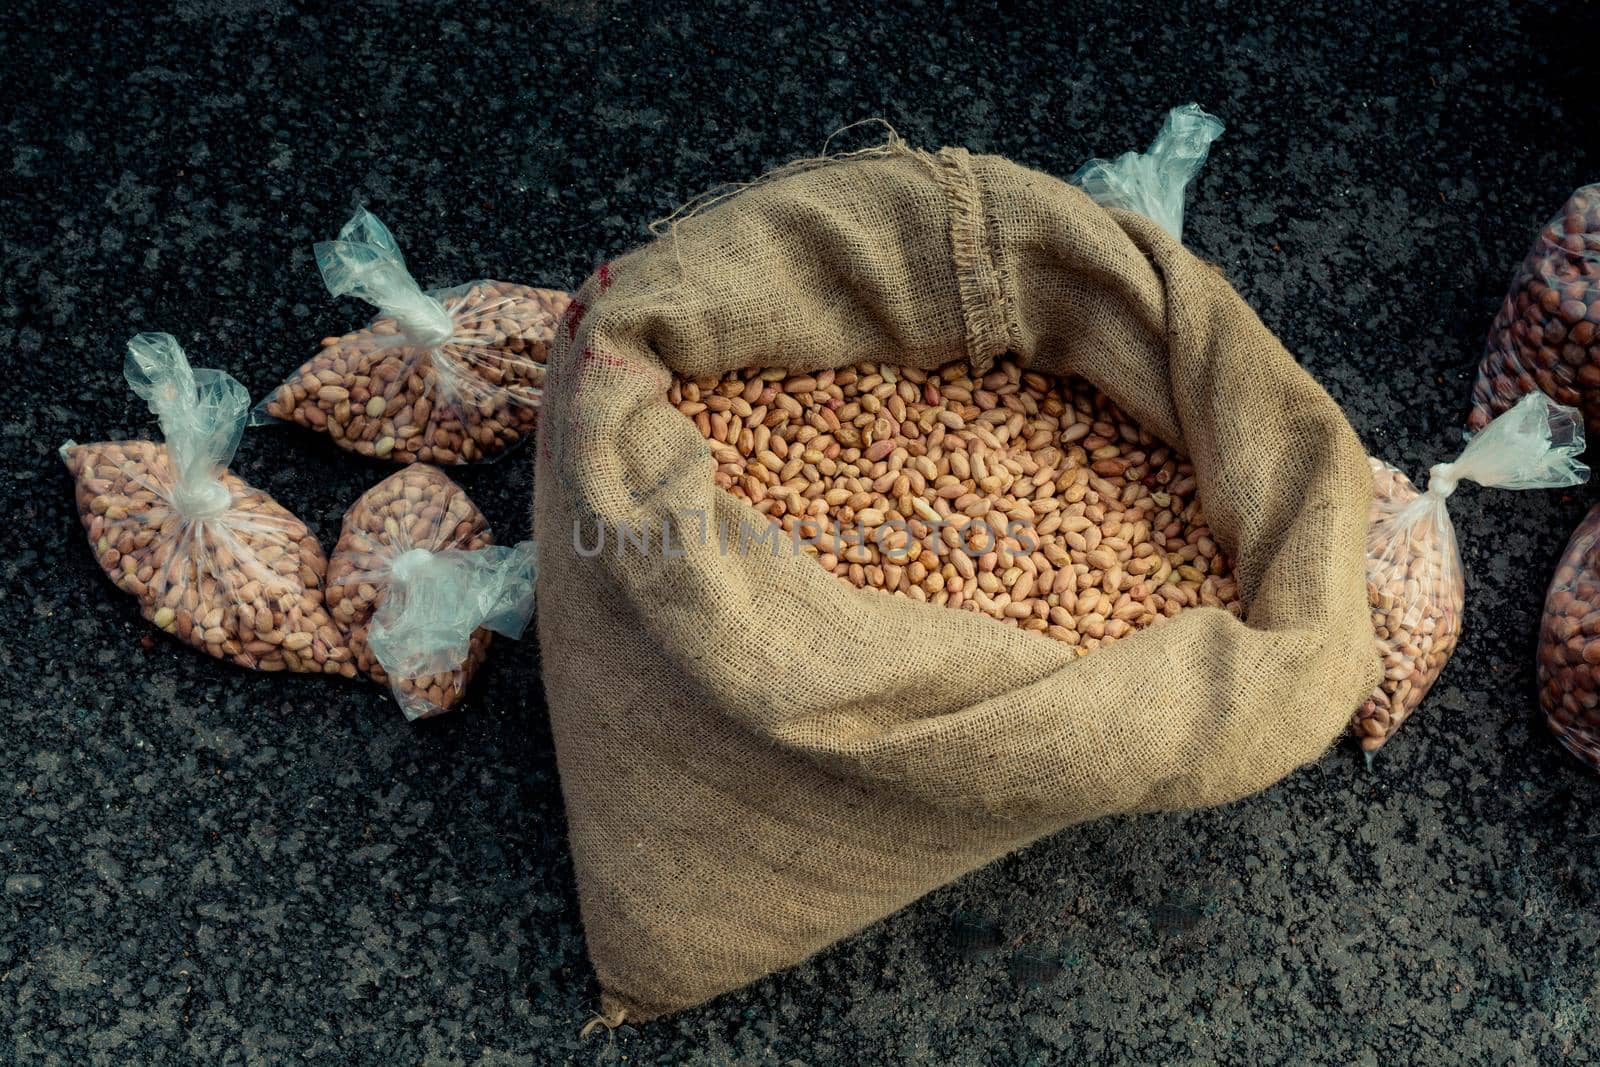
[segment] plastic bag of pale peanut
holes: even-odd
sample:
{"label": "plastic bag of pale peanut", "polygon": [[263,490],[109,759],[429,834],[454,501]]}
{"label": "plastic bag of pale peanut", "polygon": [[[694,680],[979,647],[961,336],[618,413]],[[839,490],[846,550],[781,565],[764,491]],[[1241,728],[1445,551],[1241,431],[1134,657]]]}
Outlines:
{"label": "plastic bag of pale peanut", "polygon": [[440,714],[456,706],[487,654],[492,633],[519,638],[533,610],[536,551],[531,541],[512,547],[495,546],[486,520],[464,492],[437,468],[418,463],[370,488],[348,511],[329,566],[329,604],[362,672],[390,687],[408,720]]}
{"label": "plastic bag of pale peanut", "polygon": [[100,565],[120,589],[137,596],[143,615],[157,626],[209,654],[251,668],[355,675],[349,652],[323,607],[326,558],[306,526],[265,493],[248,485],[227,470],[246,419],[249,400],[242,385],[221,370],[192,370],[180,345],[168,334],[144,333],[130,341],[125,367],[126,380],[159,419],[166,442],[133,441],[62,445],[61,455],[75,479],[79,513]]}
{"label": "plastic bag of pale peanut", "polygon": [[1585,482],[1589,469],[1577,459],[1586,444],[1580,415],[1537,392],[1526,396],[1472,439],[1455,462],[1437,464],[1430,470],[1427,490],[1420,494],[1401,471],[1373,458],[1374,490],[1368,544],[1368,594],[1379,651],[1383,658],[1384,678],[1354,716],[1353,729],[1365,753],[1374,753],[1396,733],[1430,690],[1454,649],[1460,633],[1465,590],[1456,534],[1447,509],[1447,499],[1462,480],[1502,489],[1554,488]]}
{"label": "plastic bag of pale peanut", "polygon": [[362,209],[342,228],[338,240],[316,244],[314,251],[326,285],[333,296],[353,295],[378,307],[382,313],[364,329],[323,339],[319,351],[259,405],[258,414],[327,433],[338,445],[364,455],[401,462],[455,464],[495,458],[514,446],[534,428],[549,346],[571,298],[565,292],[500,281],[479,281],[425,293],[413,278],[391,233],[376,217]]}

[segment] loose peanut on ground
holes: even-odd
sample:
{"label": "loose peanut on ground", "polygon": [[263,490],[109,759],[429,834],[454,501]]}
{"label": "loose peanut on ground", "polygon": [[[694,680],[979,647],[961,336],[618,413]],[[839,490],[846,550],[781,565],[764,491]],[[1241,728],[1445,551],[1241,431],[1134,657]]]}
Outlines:
{"label": "loose peanut on ground", "polygon": [[459,701],[488,651],[491,632],[481,627],[472,633],[467,657],[458,670],[413,678],[390,679],[368,645],[368,630],[373,617],[388,595],[390,570],[398,556],[416,549],[437,553],[448,549],[475,550],[494,543],[485,519],[463,491],[437,468],[418,464],[394,474],[366,492],[345,514],[342,531],[328,569],[328,601],[333,618],[346,636],[358,667],[380,684],[393,684],[406,707],[420,709],[413,718],[447,711]]}
{"label": "loose peanut on ground", "polygon": [[571,297],[566,293],[505,282],[486,281],[430,294],[441,302],[455,324],[455,335],[436,347],[410,343],[392,317],[380,317],[364,329],[322,340],[321,349],[262,404],[266,414],[328,433],[340,446],[368,456],[406,463],[458,464],[493,457],[518,443],[535,425],[548,349]]}
{"label": "loose peanut on ground", "polygon": [[1600,555],[1595,552],[1600,536],[1600,506],[1592,510],[1575,530],[1560,561],[1547,594],[1538,648],[1538,678],[1540,701],[1552,731],[1572,754],[1596,770],[1600,770]]}
{"label": "loose peanut on ground", "polygon": [[1375,483],[1370,518],[1367,577],[1368,597],[1384,675],[1378,687],[1353,717],[1352,728],[1364,751],[1375,752],[1403,725],[1436,681],[1458,640],[1464,603],[1464,584],[1455,539],[1427,514],[1412,522],[1384,522],[1404,511],[1420,494],[1405,475],[1377,459],[1369,459]]}
{"label": "loose peanut on ground", "polygon": [[1183,454],[1153,438],[1088,383],[1041,376],[1008,359],[980,378],[959,362],[931,371],[869,363],[809,374],[761,369],[672,383],[668,397],[710,442],[716,483],[812,543],[804,548],[844,582],[989,616],[1088,651],[1192,606],[1213,606],[1244,614],[1228,560],[1204,521],[1192,468]]}
{"label": "loose peanut on ground", "polygon": [[355,674],[350,652],[322,605],[326,558],[306,526],[267,495],[224,470],[218,479],[230,496],[225,509],[204,518],[186,518],[173,507],[174,482],[166,446],[147,442],[110,442],[69,446],[63,455],[75,481],[79,513],[99,563],[120,589],[137,596],[143,615],[157,626],[213,656],[255,669]]}

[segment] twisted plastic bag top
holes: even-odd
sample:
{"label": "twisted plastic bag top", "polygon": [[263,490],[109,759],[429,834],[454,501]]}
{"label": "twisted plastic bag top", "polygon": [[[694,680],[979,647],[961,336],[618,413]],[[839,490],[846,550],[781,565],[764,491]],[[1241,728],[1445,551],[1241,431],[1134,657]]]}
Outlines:
{"label": "twisted plastic bag top", "polygon": [[353,295],[376,306],[395,320],[407,341],[430,348],[448,341],[455,333],[454,320],[440,301],[422,290],[406,268],[405,261],[389,229],[371,213],[361,207],[340,231],[338,240],[314,244],[314,253],[328,291],[334,296]]}
{"label": "twisted plastic bag top", "polygon": [[181,346],[170,334],[142,333],[130,340],[124,366],[125,377],[134,392],[146,401],[160,423],[172,469],[173,483],[170,495],[173,508],[188,519],[214,516],[226,509],[232,496],[219,479],[238,448],[249,407],[249,397],[243,385],[223,371],[211,369],[192,370]]}
{"label": "twisted plastic bag top", "polygon": [[456,671],[467,660],[472,633],[482,627],[514,639],[521,637],[534,607],[537,549],[532,541],[510,546],[492,546],[469,551],[412,549],[394,557],[382,579],[387,583],[387,595],[373,616],[367,635],[368,645],[391,680],[410,679]]}
{"label": "twisted plastic bag top", "polygon": [[1462,480],[1473,481],[1487,487],[1510,489],[1557,488],[1586,482],[1590,469],[1578,459],[1585,449],[1584,425],[1577,409],[1558,404],[1540,392],[1527,395],[1471,439],[1455,462],[1437,464],[1431,469],[1427,494],[1446,498]]}
{"label": "twisted plastic bag top", "polygon": [[1207,159],[1210,144],[1225,130],[1222,121],[1193,103],[1171,109],[1158,135],[1144,153],[1129,151],[1114,160],[1095,158],[1083,164],[1070,180],[1101,206],[1132,210],[1149,217],[1181,241],[1186,188]]}

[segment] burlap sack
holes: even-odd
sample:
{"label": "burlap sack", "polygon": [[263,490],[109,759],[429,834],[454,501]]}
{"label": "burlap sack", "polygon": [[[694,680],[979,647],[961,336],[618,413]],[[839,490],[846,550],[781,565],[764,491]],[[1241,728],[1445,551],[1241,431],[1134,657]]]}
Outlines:
{"label": "burlap sack", "polygon": [[[967,872],[1054,830],[1098,816],[1218,805],[1261,789],[1323,753],[1379,678],[1362,577],[1370,477],[1362,448],[1333,400],[1295,363],[1225,280],[1142,216],[1101,210],[1074,187],[1001,159],[947,149],[931,155],[900,148],[788,175],[744,191],[597,273],[582,289],[553,355],[539,434],[535,529],[543,556],[538,615],[544,673],[590,957],[603,987],[606,1021],[640,1021],[697,1004],[797,962]],[[1245,624],[1218,609],[1194,609],[1089,655],[981,616],[844,586],[809,558],[739,542],[739,522],[758,529],[762,516],[714,485],[705,440],[665,399],[670,371],[705,376],[751,365],[814,369],[869,359],[930,368],[963,355],[981,370],[1008,350],[1037,371],[1085,375],[1152,431],[1189,449],[1210,524],[1231,556],[1250,611]],[[618,526],[647,531],[648,550],[617,543]]]}

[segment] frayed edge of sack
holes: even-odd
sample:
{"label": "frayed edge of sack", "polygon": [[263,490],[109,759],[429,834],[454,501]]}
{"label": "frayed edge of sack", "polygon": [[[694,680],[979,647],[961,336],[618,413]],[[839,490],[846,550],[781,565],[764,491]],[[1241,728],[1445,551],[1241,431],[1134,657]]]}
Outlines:
{"label": "frayed edge of sack", "polygon": [[[780,179],[840,162],[897,156],[912,152],[892,124],[882,117],[870,117],[840,127],[827,137],[818,155],[793,160],[746,182],[727,182],[709,189],[690,199],[668,215],[650,223],[647,230],[655,237],[674,236],[679,226],[698,217],[717,205],[742,193]],[[886,131],[884,141],[846,152],[830,152],[831,143],[841,135],[859,127],[879,125]]]}

